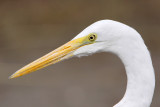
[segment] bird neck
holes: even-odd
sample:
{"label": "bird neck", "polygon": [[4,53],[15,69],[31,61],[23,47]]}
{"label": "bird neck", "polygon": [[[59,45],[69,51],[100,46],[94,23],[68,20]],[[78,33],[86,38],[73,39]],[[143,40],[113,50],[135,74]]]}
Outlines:
{"label": "bird neck", "polygon": [[139,43],[135,45],[134,44],[126,47],[128,48],[120,48],[122,50],[116,52],[122,61],[124,63],[127,76],[127,85],[126,92],[124,96],[120,102],[113,107],[149,107],[152,101],[152,98],[154,93],[155,83],[155,79],[154,70],[152,64],[151,58],[148,50],[144,43],[145,42],[140,41],[140,45]]}

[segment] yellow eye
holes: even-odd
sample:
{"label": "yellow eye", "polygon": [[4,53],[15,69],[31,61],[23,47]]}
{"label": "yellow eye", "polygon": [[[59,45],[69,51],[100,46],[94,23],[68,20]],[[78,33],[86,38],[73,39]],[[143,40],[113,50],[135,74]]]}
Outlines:
{"label": "yellow eye", "polygon": [[95,34],[89,34],[91,35],[87,38],[91,41],[95,41],[97,37],[97,35]]}

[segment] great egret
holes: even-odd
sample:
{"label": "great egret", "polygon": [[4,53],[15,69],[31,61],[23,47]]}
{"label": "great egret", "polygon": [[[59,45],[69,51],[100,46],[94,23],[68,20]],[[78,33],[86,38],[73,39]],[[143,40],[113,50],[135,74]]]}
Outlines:
{"label": "great egret", "polygon": [[75,56],[85,56],[98,52],[111,52],[119,56],[120,60],[121,59],[125,66],[127,77],[127,87],[126,92],[124,96],[120,102],[113,107],[149,107],[151,103],[154,91],[155,85],[155,77],[151,59],[150,54],[141,36],[137,31],[130,27],[126,25],[116,21],[108,20],[102,20],[97,22],[96,22],[91,25],[85,29],[70,41],[62,46],[44,56],[29,64],[19,70],[13,74],[10,78],[13,78],[21,76],[45,67],[47,66],[69,58]]}

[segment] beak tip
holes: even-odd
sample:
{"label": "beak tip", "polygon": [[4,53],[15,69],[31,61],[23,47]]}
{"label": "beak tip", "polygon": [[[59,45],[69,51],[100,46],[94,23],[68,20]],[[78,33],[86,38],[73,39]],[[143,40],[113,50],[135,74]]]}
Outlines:
{"label": "beak tip", "polygon": [[13,79],[15,77],[11,75],[11,77],[10,75],[8,79]]}
{"label": "beak tip", "polygon": [[8,79],[12,79],[18,77],[15,73],[10,76],[9,77]]}

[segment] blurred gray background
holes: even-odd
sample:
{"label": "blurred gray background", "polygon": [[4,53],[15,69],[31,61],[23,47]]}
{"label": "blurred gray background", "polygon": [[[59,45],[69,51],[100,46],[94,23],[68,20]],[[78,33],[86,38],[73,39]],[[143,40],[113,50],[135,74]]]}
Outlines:
{"label": "blurred gray background", "polygon": [[0,107],[111,107],[119,101],[124,96],[126,85],[126,75],[123,65],[118,57],[109,53],[99,53],[91,56],[79,58],[75,58],[50,66],[39,71],[22,77],[10,80],[8,78],[10,75],[23,66],[40,57],[49,52],[73,38],[86,27],[96,21],[104,19],[110,19],[122,22],[136,29],[143,37],[151,53],[155,69],[156,79],[156,88],[154,98],[151,107],[160,107],[160,66],[160,52],[159,48],[160,44],[160,0],[84,0],[12,0],[0,0]]}

